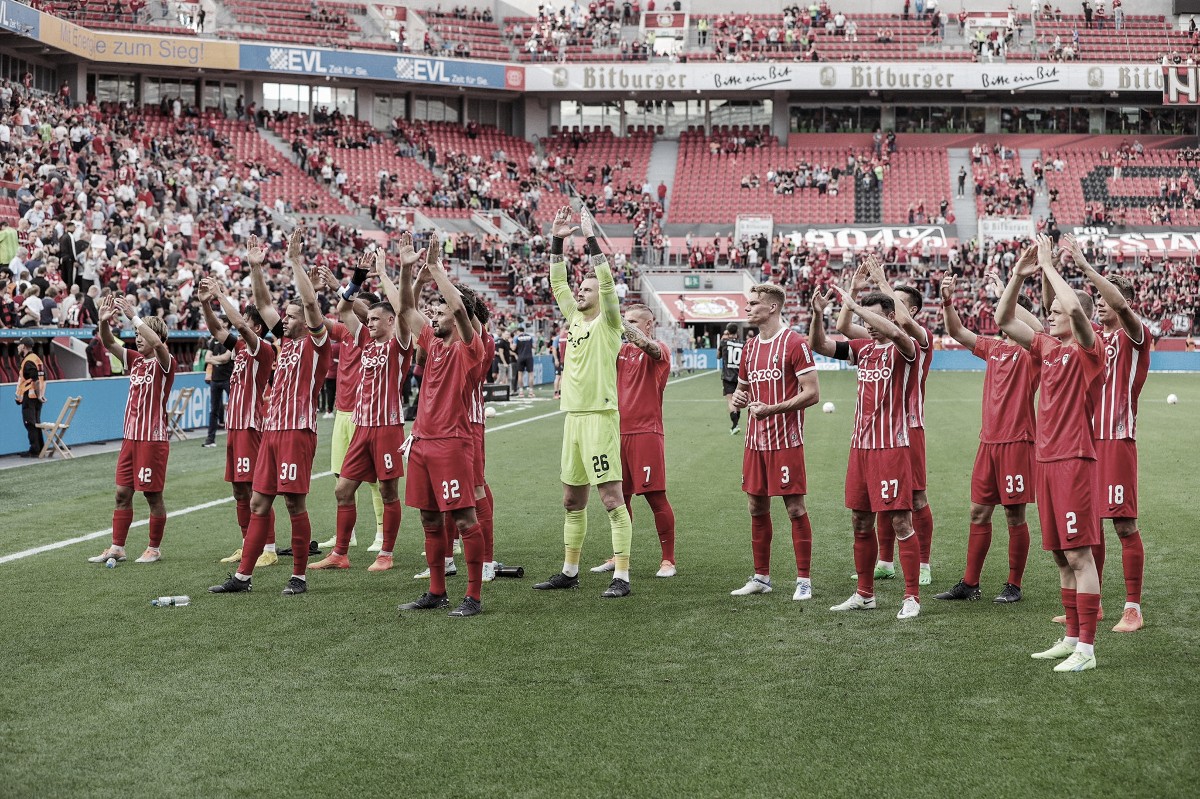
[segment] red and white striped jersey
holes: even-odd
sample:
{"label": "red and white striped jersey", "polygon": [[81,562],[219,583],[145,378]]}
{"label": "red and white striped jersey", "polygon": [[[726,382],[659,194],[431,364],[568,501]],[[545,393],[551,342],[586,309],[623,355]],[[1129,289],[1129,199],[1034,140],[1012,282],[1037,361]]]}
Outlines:
{"label": "red and white striped jersey", "polygon": [[907,401],[907,422],[909,427],[918,428],[923,428],[925,423],[924,415],[925,393],[926,382],[931,369],[933,357],[933,335],[928,329],[922,326],[926,339],[926,343],[923,347],[917,339],[913,339],[916,350],[916,359],[908,390]]}
{"label": "red and white striped jersey", "polygon": [[275,375],[271,391],[267,399],[262,431],[299,430],[311,430],[315,432],[317,428],[317,396],[328,371],[331,357],[330,338],[326,329],[317,335],[305,335],[298,338],[284,338],[277,360]]}
{"label": "red and white striped jersey", "polygon": [[357,392],[361,377],[361,346],[342,322],[326,323],[331,338],[339,344],[339,350],[336,367],[336,381],[335,410],[354,413],[356,406]]}
{"label": "red and white striped jersey", "polygon": [[483,343],[484,355],[472,379],[475,385],[475,390],[472,395],[469,410],[470,421],[475,424],[485,424],[483,393],[483,386],[486,380],[495,356],[496,347],[495,340],[489,331],[483,330],[479,335]]}
{"label": "red and white striped jersey", "polygon": [[892,342],[877,343],[874,339],[854,339],[849,342],[851,350],[850,362],[857,366],[857,398],[851,447],[859,449],[885,449],[909,446],[907,415],[907,399],[911,389],[910,382],[916,379],[916,355],[912,361],[905,358]]}
{"label": "red and white striped jersey", "polygon": [[[773,405],[789,400],[799,393],[799,376],[817,369],[805,336],[783,327],[771,340],[754,336],[744,345],[739,371],[739,384],[747,384],[750,401]],[[762,419],[748,417],[746,448],[761,451],[800,447],[803,443],[803,409],[791,412],[775,414]]]}
{"label": "red and white striped jersey", "polygon": [[[353,346],[359,353],[359,366],[361,378],[356,388],[357,396],[352,418],[355,425],[373,427],[403,425],[404,420],[400,386],[410,365],[412,354],[411,348],[404,348],[393,335],[379,342],[372,339],[366,325],[361,325],[354,337]],[[342,353],[349,351],[344,343]]]}
{"label": "red and white striped jersey", "polygon": [[238,337],[236,342],[232,373],[230,379],[229,398],[226,410],[226,428],[231,430],[260,429],[263,419],[263,402],[268,389],[275,358],[274,346],[259,338],[256,349],[253,353],[245,340]]}
{"label": "red and white striped jersey", "polygon": [[176,361],[171,355],[168,367],[164,370],[155,356],[147,357],[136,351],[126,349],[123,354],[130,387],[124,419],[123,436],[126,440],[149,441],[169,441],[169,431],[167,423],[167,404],[173,383]]}
{"label": "red and white striped jersey", "polygon": [[1094,438],[1099,439],[1135,440],[1136,436],[1136,417],[1140,393],[1147,377],[1150,361],[1152,334],[1143,323],[1141,342],[1136,344],[1122,327],[1110,333],[1097,334],[1103,343],[1106,361],[1103,386],[1095,404],[1093,423]]}

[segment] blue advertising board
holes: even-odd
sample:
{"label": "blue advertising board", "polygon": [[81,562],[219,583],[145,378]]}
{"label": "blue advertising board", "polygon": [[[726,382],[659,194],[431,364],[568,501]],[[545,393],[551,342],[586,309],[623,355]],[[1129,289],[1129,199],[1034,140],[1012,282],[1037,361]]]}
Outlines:
{"label": "blue advertising board", "polygon": [[26,5],[10,0],[0,0],[0,27],[23,36],[37,39],[40,35],[40,13]]}
{"label": "blue advertising board", "polygon": [[[68,445],[118,440],[123,438],[124,410],[129,390],[129,378],[123,377],[47,381],[47,399],[41,416],[44,422],[55,422],[66,398],[80,395],[82,399],[65,439]],[[176,373],[168,406],[172,407],[180,390],[188,386],[196,388],[184,413],[183,425],[185,429],[207,428],[211,396],[202,373],[182,373]],[[0,454],[10,454],[25,451],[28,447],[27,435],[21,421],[21,407],[11,400],[11,394],[4,392],[9,401],[1,405],[0,440]]]}
{"label": "blue advertising board", "polygon": [[241,44],[239,61],[241,70],[274,72],[305,76],[371,79],[493,89],[518,89],[523,87],[524,74],[522,68],[497,63],[426,57],[403,54],[389,54],[280,45]]}

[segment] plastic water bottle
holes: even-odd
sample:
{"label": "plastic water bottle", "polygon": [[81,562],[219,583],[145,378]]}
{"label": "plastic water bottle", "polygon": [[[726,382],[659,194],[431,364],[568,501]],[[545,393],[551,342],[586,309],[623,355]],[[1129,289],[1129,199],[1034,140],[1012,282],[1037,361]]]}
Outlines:
{"label": "plastic water bottle", "polygon": [[150,600],[153,607],[184,607],[190,605],[190,598],[184,594],[177,596],[163,596]]}

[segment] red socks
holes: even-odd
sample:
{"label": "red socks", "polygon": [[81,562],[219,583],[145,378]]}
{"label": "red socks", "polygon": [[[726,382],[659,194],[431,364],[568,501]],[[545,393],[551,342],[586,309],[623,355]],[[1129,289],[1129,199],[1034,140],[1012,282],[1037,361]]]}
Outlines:
{"label": "red socks", "polygon": [[920,547],[916,533],[898,541],[900,566],[903,572],[905,584],[905,596],[919,598],[919,572],[921,560]]}
{"label": "red socks", "polygon": [[402,503],[398,500],[384,503],[382,552],[394,552],[394,548],[400,527],[402,514]]}
{"label": "red socks", "polygon": [[927,504],[923,509],[912,511],[912,523],[919,546],[919,563],[930,563],[930,556],[934,522],[931,507]]}
{"label": "red socks", "polygon": [[664,492],[654,492],[644,495],[651,508],[662,552],[662,559],[671,563],[675,563],[675,518],[673,510]]}
{"label": "red socks", "polygon": [[462,531],[463,547],[467,570],[468,584],[466,596],[481,601],[482,569],[484,558],[484,545],[482,529],[480,523]]}
{"label": "red socks", "polygon": [[874,530],[869,529],[864,531],[855,531],[853,548],[855,566],[858,577],[857,593],[865,598],[873,597],[874,570],[878,552],[876,535]]}
{"label": "red socks", "polygon": [[251,515],[249,498],[245,500],[236,500],[236,511],[238,524],[241,532],[243,540],[247,533]]}
{"label": "red socks", "polygon": [[133,513],[132,509],[115,509],[113,514],[112,531],[112,542],[114,546],[124,547],[128,536],[128,531],[133,519]]}
{"label": "red socks", "polygon": [[1144,571],[1144,545],[1139,530],[1128,536],[1119,539],[1122,547],[1122,561],[1127,593],[1127,602],[1140,604]]}
{"label": "red socks", "polygon": [[791,519],[792,537],[797,567],[797,574],[801,579],[810,577],[812,545],[812,530],[809,516],[807,512],[803,517]]}
{"label": "red socks", "polygon": [[164,534],[166,521],[166,516],[157,516],[151,515],[149,518],[149,547],[159,549]]}
{"label": "red socks", "polygon": [[[303,577],[306,572],[309,555],[309,548],[311,537],[311,528],[309,514],[305,512],[291,516],[291,540],[293,552],[293,575]],[[260,546],[259,552],[263,551]]]}
{"label": "red socks", "polygon": [[430,593],[442,595],[446,594],[445,575],[446,566],[445,561],[446,542],[443,523],[439,523],[429,526],[424,526],[426,560],[430,573]]}
{"label": "red socks", "polygon": [[[243,542],[242,557],[237,572],[244,575],[252,575],[256,561],[263,551],[271,523],[270,516],[251,514],[246,536]],[[308,544],[305,542],[304,549],[305,559],[307,556]]]}
{"label": "red socks", "polygon": [[1098,581],[1103,585],[1103,575],[1106,556],[1106,547],[1102,531],[1101,542],[1091,547],[1094,560],[1096,566]]}
{"label": "red socks", "polygon": [[450,513],[444,513],[443,517],[444,557],[452,557],[454,552],[453,544],[458,535],[456,526]]}
{"label": "red socks", "polygon": [[274,509],[272,507],[268,514],[270,523],[267,541],[267,544],[272,545],[276,544],[276,534],[275,525],[276,517]]}
{"label": "red socks", "polygon": [[895,558],[894,549],[895,535],[890,516],[886,513],[877,513],[876,518],[876,533],[878,541],[878,550],[877,559],[886,562],[894,562]]}
{"label": "red socks", "polygon": [[1028,524],[1022,524],[1009,527],[1009,572],[1008,583],[1020,587],[1027,561],[1030,544],[1030,536]]}
{"label": "red socks", "polygon": [[483,562],[492,562],[494,558],[494,532],[491,500],[486,496],[476,499],[475,507],[477,519],[481,530],[483,545]]}
{"label": "red socks", "polygon": [[1076,593],[1079,642],[1085,644],[1094,644],[1097,624],[1097,617],[1101,602],[1100,594]]}
{"label": "red socks", "polygon": [[970,524],[967,551],[966,567],[963,580],[967,584],[973,586],[979,586],[981,573],[986,556],[989,550],[992,537],[992,526],[989,522],[985,524]]}
{"label": "red socks", "polygon": [[769,575],[770,563],[770,552],[773,533],[772,519],[770,513],[757,516],[751,516],[751,533],[754,570],[756,574]]}
{"label": "red socks", "polygon": [[345,556],[348,552],[348,548],[350,544],[356,522],[357,514],[356,505],[352,503],[347,505],[338,505],[336,516],[336,542],[333,550],[334,554]]}
{"label": "red socks", "polygon": [[[1061,588],[1062,603],[1065,611],[1066,623],[1066,636],[1077,638],[1080,636],[1080,622],[1077,605],[1077,594],[1075,589]],[[1093,614],[1093,637],[1094,635],[1095,619]]]}

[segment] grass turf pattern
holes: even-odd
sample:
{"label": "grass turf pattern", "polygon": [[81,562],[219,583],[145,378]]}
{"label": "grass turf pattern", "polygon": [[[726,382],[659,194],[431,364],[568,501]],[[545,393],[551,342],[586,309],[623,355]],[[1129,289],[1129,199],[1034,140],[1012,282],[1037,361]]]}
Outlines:
{"label": "grass turf pattern", "polygon": [[[821,373],[822,400],[836,402],[836,414],[808,413],[806,450],[814,549],[812,602],[791,602],[794,564],[783,503],[774,502],[773,594],[731,598],[752,570],[745,496],[738,490],[743,439],[730,436],[718,377],[713,372],[670,385],[666,407],[669,495],[677,516],[679,577],[655,580],[659,552],[649,507],[634,499],[633,596],[619,601],[599,599],[610,577],[585,571],[609,556],[608,525],[597,496],[591,501],[580,591],[542,593],[530,589],[561,566],[561,488],[557,478],[562,416],[550,416],[488,434],[488,473],[496,498],[497,559],[526,567],[526,578],[484,584],[484,615],[459,621],[438,612],[399,615],[394,607],[424,591],[418,513],[406,508],[393,572],[367,574],[373,515],[366,491],[360,491],[358,537],[350,572],[310,572],[308,595],[282,598],[291,561],[256,572],[253,594],[218,597],[204,593],[228,571],[216,562],[239,544],[232,502],[169,519],[160,564],[133,565],[146,540],[145,526],[130,531],[129,561],[113,571],[84,561],[107,545],[107,537],[0,565],[0,603],[5,619],[0,669],[6,677],[0,720],[0,795],[19,797],[402,795],[407,796],[877,796],[973,794],[1020,795],[1125,793],[1131,796],[1183,795],[1196,772],[1200,682],[1197,678],[1194,463],[1200,375],[1151,374],[1139,413],[1142,529],[1146,543],[1145,630],[1129,636],[1110,633],[1124,601],[1119,544],[1110,528],[1097,671],[1065,676],[1028,657],[1060,636],[1058,577],[1030,508],[1032,544],[1022,603],[992,605],[1007,575],[1007,530],[998,508],[980,603],[943,603],[932,597],[960,579],[965,558],[969,478],[977,442],[981,374],[933,373],[928,392],[929,494],[935,517],[933,585],[924,588],[921,618],[898,622],[902,580],[881,582],[878,611],[836,614],[826,609],[853,593],[850,515],[841,502],[854,402],[853,373]],[[0,556],[107,527],[111,523],[113,454],[5,471],[0,491]],[[173,511],[228,496],[222,449],[202,449],[197,439],[173,444],[165,502]],[[333,478],[316,480],[309,504],[315,538],[333,535]],[[497,417],[492,427],[543,415],[557,406],[544,402]],[[161,594],[190,594],[192,607],[157,610],[148,601]],[[323,421],[315,472],[328,470],[330,421]],[[461,556],[459,576],[448,579],[454,605],[466,587]],[[286,512],[278,502],[280,546],[287,546]],[[139,495],[134,518],[147,516]]]}

